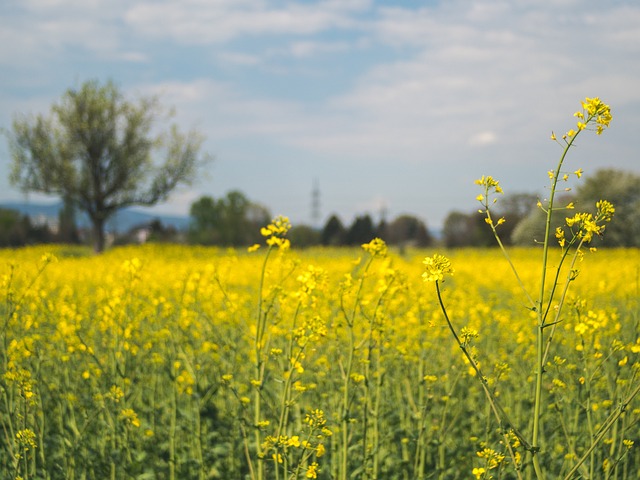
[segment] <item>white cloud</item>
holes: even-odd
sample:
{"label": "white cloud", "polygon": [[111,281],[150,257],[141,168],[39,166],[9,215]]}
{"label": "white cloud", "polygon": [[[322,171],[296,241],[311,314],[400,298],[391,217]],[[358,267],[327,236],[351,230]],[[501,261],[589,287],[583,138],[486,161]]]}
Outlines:
{"label": "white cloud", "polygon": [[18,3],[14,8],[8,10],[4,15],[0,6],[0,14],[3,18],[0,22],[3,40],[0,44],[0,64],[26,67],[36,65],[47,67],[61,58],[65,58],[69,53],[68,49],[91,52],[103,56],[116,56],[124,60],[131,59],[132,50],[117,51],[122,47],[118,20],[121,15],[123,2],[119,0],[108,1],[104,0],[81,1],[77,0],[32,0]]}
{"label": "white cloud", "polygon": [[[199,100],[193,102],[178,98],[172,104],[185,104],[188,110],[198,111],[217,139],[259,135],[281,145],[287,145],[330,156],[415,163],[438,162],[445,155],[466,155],[466,148],[491,145],[499,141],[513,145],[546,139],[550,130],[571,126],[571,114],[582,97],[602,90],[613,91],[623,86],[626,98],[638,97],[632,86],[635,78],[626,64],[616,64],[612,70],[596,77],[591,74],[597,63],[588,52],[612,32],[600,31],[597,36],[583,36],[585,20],[578,17],[568,24],[568,11],[559,11],[551,15],[531,4],[522,12],[507,4],[477,3],[478,7],[468,12],[466,2],[449,2],[446,6],[419,10],[380,9],[380,19],[372,24],[369,33],[382,45],[411,48],[395,59],[361,72],[350,88],[332,96],[322,105],[311,108],[302,101],[269,98],[242,91],[233,85],[220,86],[206,81],[198,81]],[[319,48],[328,48],[332,45],[309,40],[292,44],[298,55],[306,55]],[[508,155],[511,161],[527,162],[526,155]],[[561,47],[566,44],[572,49],[566,53]]]}
{"label": "white cloud", "polygon": [[224,64],[228,64],[240,66],[255,66],[264,62],[258,55],[249,54],[240,52],[227,51],[223,51],[216,54],[216,59]]}
{"label": "white cloud", "polygon": [[150,57],[144,53],[137,51],[125,51],[119,54],[119,58],[126,62],[137,63],[150,63]]}
{"label": "white cloud", "polygon": [[472,146],[485,146],[490,145],[496,143],[497,139],[497,135],[493,132],[489,131],[484,131],[475,134],[471,136],[468,143]]}
{"label": "white cloud", "polygon": [[[316,33],[333,28],[346,28],[354,25],[353,14],[368,7],[369,2],[356,0],[343,2],[331,1],[302,4],[294,2],[286,3],[278,8],[259,0],[223,0],[214,2],[199,0],[185,0],[178,2],[171,1],[157,2],[140,2],[129,9],[124,18],[131,27],[144,34],[159,37],[169,36],[180,42],[191,44],[205,44],[228,41],[241,36],[277,35],[292,34],[303,35]],[[165,19],[172,19],[169,23]]]}
{"label": "white cloud", "polygon": [[[35,13],[41,13],[44,11],[59,11],[63,9],[66,11],[91,10],[99,8],[105,4],[105,0],[23,0],[21,3],[24,7]],[[117,0],[109,3],[117,4]]]}
{"label": "white cloud", "polygon": [[277,141],[286,143],[286,136],[293,135],[308,126],[300,105],[294,102],[276,101],[243,95],[232,85],[205,79],[198,79],[187,82],[165,82],[154,84],[141,84],[135,90],[159,96],[161,103],[168,106],[175,107],[178,123],[187,126],[196,126],[204,131],[214,140],[246,138],[253,136],[272,137]]}
{"label": "white cloud", "polygon": [[[567,124],[568,112],[576,108],[580,99],[600,91],[622,101],[638,98],[638,89],[632,87],[640,72],[637,62],[630,66],[628,61],[612,62],[609,70],[599,68],[607,61],[592,54],[605,39],[616,34],[615,28],[589,32],[579,10],[575,13],[571,4],[556,6],[565,9],[550,14],[530,4],[522,11],[505,3],[475,2],[483,8],[468,9],[468,2],[448,2],[445,6],[414,11],[397,8],[383,10],[374,30],[380,41],[389,45],[410,47],[416,53],[364,72],[353,89],[333,98],[325,111],[335,128],[322,129],[322,134],[296,136],[295,142],[309,147],[343,152],[361,151],[366,155],[388,155],[394,149],[416,159],[421,158],[421,152],[451,146],[458,148],[460,138],[467,138],[472,146],[492,144],[500,137],[513,143],[530,141],[531,137]],[[600,11],[592,5],[587,11]]]}
{"label": "white cloud", "polygon": [[607,34],[600,37],[599,41],[611,48],[615,48],[619,52],[640,52],[640,44],[640,10],[636,6],[624,5],[617,8],[603,11],[596,14],[589,14],[585,15],[585,23],[591,28],[598,30],[605,30]]}
{"label": "white cloud", "polygon": [[345,51],[351,47],[345,42],[329,42],[307,41],[296,41],[291,44],[289,50],[294,57],[309,57],[321,53],[331,53]]}

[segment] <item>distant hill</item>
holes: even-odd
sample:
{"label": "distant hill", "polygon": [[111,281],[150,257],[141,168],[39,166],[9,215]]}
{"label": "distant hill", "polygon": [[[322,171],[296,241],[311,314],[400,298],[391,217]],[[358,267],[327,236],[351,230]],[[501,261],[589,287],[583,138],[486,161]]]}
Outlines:
{"label": "distant hill", "polygon": [[[148,213],[132,208],[125,208],[116,213],[107,224],[107,231],[120,233],[129,231],[132,228],[140,225],[147,224],[154,220],[158,219],[165,227],[173,227],[179,230],[187,230],[190,221],[189,217],[156,214]],[[11,209],[28,216],[33,223],[43,222],[54,223],[58,221],[59,212],[63,205],[61,202],[50,204],[38,204],[22,202],[0,202],[0,208]],[[78,227],[83,228],[89,228],[91,224],[85,213],[77,213],[76,220]]]}

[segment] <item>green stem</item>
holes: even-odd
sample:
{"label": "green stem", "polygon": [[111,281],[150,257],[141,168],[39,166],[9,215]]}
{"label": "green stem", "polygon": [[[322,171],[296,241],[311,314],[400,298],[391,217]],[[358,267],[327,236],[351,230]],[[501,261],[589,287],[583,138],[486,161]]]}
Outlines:
{"label": "green stem", "polygon": [[262,441],[261,431],[258,427],[262,415],[261,408],[261,395],[263,370],[263,343],[267,320],[266,315],[263,311],[263,294],[267,263],[274,246],[269,246],[262,266],[258,294],[259,295],[256,322],[256,333],[254,346],[256,358],[255,362],[256,381],[260,383],[254,387],[254,438],[257,460],[255,471],[257,480],[263,480],[264,474],[264,467],[262,459],[263,454],[261,445]]}
{"label": "green stem", "polygon": [[537,480],[545,479],[539,461],[539,448],[540,415],[542,400],[542,378],[543,368],[544,346],[544,336],[543,327],[540,323],[536,329],[536,378],[534,398],[534,402],[532,446],[531,452],[532,456],[532,461]]}
{"label": "green stem", "polygon": [[613,426],[624,413],[629,405],[640,392],[640,384],[638,384],[631,392],[624,401],[619,404],[618,408],[612,412],[600,428],[593,440],[591,445],[570,471],[564,478],[564,480],[571,480],[574,474],[578,471],[581,466],[592,453],[598,445],[605,437]]}
{"label": "green stem", "polygon": [[294,338],[297,320],[301,306],[299,302],[293,317],[291,329],[292,333],[289,342],[287,354],[287,360],[289,361],[288,370],[284,370],[289,372],[285,380],[281,401],[280,410],[280,414],[277,431],[275,435],[277,439],[284,431],[285,426],[287,422],[290,408],[291,392],[294,377],[295,367],[304,352],[306,343],[300,347],[294,358]]}
{"label": "green stem", "polygon": [[169,480],[176,480],[176,441],[177,419],[177,386],[175,380],[172,383],[172,392],[170,397],[171,401],[169,435]]}
{"label": "green stem", "polygon": [[348,428],[350,419],[349,404],[349,393],[350,377],[351,373],[355,348],[355,335],[353,331],[353,324],[348,324],[349,334],[348,354],[346,368],[344,373],[343,386],[342,413],[341,417],[342,439],[342,448],[341,463],[340,480],[347,480],[348,476],[348,462],[349,432]]}
{"label": "green stem", "polygon": [[341,428],[342,428],[342,450],[340,480],[347,480],[348,476],[348,449],[350,413],[350,389],[349,389],[354,357],[356,348],[355,343],[354,323],[359,303],[360,296],[363,286],[364,280],[374,257],[370,257],[365,266],[361,277],[359,281],[358,287],[354,301],[353,307],[350,314],[347,313],[343,304],[342,309],[347,325],[349,342],[346,368],[343,375],[343,390]]}
{"label": "green stem", "polygon": [[198,461],[199,467],[198,472],[198,476],[199,480],[205,480],[206,476],[205,469],[204,458],[202,446],[202,421],[200,411],[201,411],[200,400],[197,398],[194,402],[195,410],[194,414],[195,426],[195,434],[194,439],[196,443],[196,457]]}
{"label": "green stem", "polygon": [[422,350],[418,367],[418,374],[417,378],[420,386],[418,392],[418,401],[417,406],[413,401],[410,388],[411,383],[407,383],[407,396],[410,400],[413,407],[414,416],[417,414],[420,421],[416,443],[416,447],[413,467],[414,477],[419,480],[422,480],[424,476],[424,463],[425,457],[424,453],[426,450],[423,439],[426,437],[427,417],[429,403],[428,405],[425,383],[423,379],[425,375],[425,350]]}
{"label": "green stem", "polygon": [[[380,356],[379,353],[380,346],[375,344],[374,333],[377,329],[381,337],[381,329],[375,327],[376,317],[386,290],[385,290],[378,299],[376,306],[371,317],[367,316],[369,323],[369,329],[367,339],[367,360],[364,366],[364,375],[365,379],[363,385],[364,394],[363,403],[364,408],[363,413],[362,455],[362,464],[364,468],[364,478],[369,478],[370,474],[374,478],[378,478],[376,474],[378,463],[375,434],[376,430],[378,405],[371,406],[371,394],[370,383],[372,376],[372,372],[371,368],[374,363],[374,353],[378,353],[378,360],[375,364],[378,375],[376,382],[379,392],[379,386],[381,379],[381,375],[379,361]],[[371,434],[369,432],[370,417],[373,412],[374,432]],[[370,461],[373,461],[373,467],[372,472],[367,468]],[[369,438],[369,434],[374,436],[370,442]],[[368,445],[372,445],[371,451],[369,451]]]}
{"label": "green stem", "polygon": [[[545,351],[544,330],[547,314],[549,310],[544,308],[549,248],[549,236],[551,232],[551,223],[557,184],[561,174],[561,168],[568,152],[578,135],[579,132],[572,136],[564,149],[556,169],[553,173],[551,189],[546,212],[545,232],[543,244],[542,267],[540,289],[537,305],[538,317],[536,332],[536,355],[533,424],[531,446],[532,460],[537,480],[541,480],[545,478],[540,465],[538,457],[540,446],[541,416],[542,404],[542,387],[544,368]],[[551,304],[553,296],[547,301]]]}
{"label": "green stem", "polygon": [[441,295],[440,287],[438,281],[435,282],[438,300],[445,319],[449,329],[458,345],[474,370],[480,382],[486,397],[490,405],[492,411],[501,428],[506,429],[511,429],[526,450],[531,450],[531,446],[517,429],[501,406],[489,387],[488,383],[479,366],[464,344],[460,339],[449,317]]}
{"label": "green stem", "polygon": [[381,354],[382,346],[381,344],[378,349],[378,359],[377,363],[378,367],[378,374],[377,378],[374,408],[373,425],[373,446],[374,458],[372,476],[375,479],[379,478],[379,469],[380,457],[379,453],[380,431],[380,413],[382,392],[383,380],[383,374],[380,368],[382,353]]}
{"label": "green stem", "polygon": [[[520,277],[520,276],[497,231],[494,223],[491,216],[490,211],[488,204],[486,204],[486,214],[495,239],[496,239],[500,249],[508,263],[520,287],[530,303],[531,307],[535,307],[535,302],[529,293]],[[485,198],[488,197],[488,193],[485,192]]]}

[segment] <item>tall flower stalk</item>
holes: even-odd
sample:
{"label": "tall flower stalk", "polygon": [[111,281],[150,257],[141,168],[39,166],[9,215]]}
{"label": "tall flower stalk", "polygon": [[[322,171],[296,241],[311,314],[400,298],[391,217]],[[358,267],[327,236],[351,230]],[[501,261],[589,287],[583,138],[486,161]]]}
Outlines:
{"label": "tall flower stalk", "polygon": [[[362,301],[363,287],[369,271],[375,259],[385,257],[387,253],[387,246],[383,240],[376,238],[361,247],[369,254],[369,256],[356,283],[350,274],[342,285],[343,290],[340,300],[342,313],[345,319],[348,339],[346,364],[341,366],[342,374],[342,400],[340,413],[342,438],[341,443],[340,466],[338,478],[344,480],[350,478],[349,465],[350,437],[350,426],[353,420],[352,413],[353,392],[352,387],[355,380],[369,381],[364,375],[360,380],[359,374],[354,374],[353,370],[357,350],[362,347],[356,340],[356,321],[359,312],[364,316]],[[363,424],[368,425],[367,419],[369,403],[369,391],[367,386],[364,392],[364,415]],[[367,436],[365,427],[361,464],[366,467],[368,457],[366,440]],[[353,288],[356,290],[351,305],[347,306],[345,300],[345,293]],[[374,320],[377,311],[377,307],[370,321]],[[376,421],[374,417],[374,427]]]}
{"label": "tall flower stalk", "polygon": [[[267,334],[268,318],[270,308],[264,306],[264,285],[269,257],[274,248],[285,250],[289,248],[290,242],[284,237],[291,227],[287,217],[276,217],[269,226],[261,228],[261,233],[266,239],[268,249],[263,262],[260,278],[260,283],[258,291],[258,303],[256,315],[256,326],[254,342],[255,353],[255,378],[251,381],[254,388],[254,439],[257,461],[255,468],[251,468],[252,479],[263,480],[265,472],[264,467],[263,437],[262,430],[263,426],[262,411],[262,390],[264,386],[264,379],[266,363],[268,356]],[[250,249],[258,248],[255,246]]]}
{"label": "tall flower stalk", "polygon": [[[445,275],[454,273],[450,261],[441,255],[426,258],[423,279],[435,283],[438,300],[448,326],[454,338],[479,379],[491,408],[503,431],[505,427],[511,431],[529,454],[536,479],[541,480],[547,478],[540,459],[542,452],[543,415],[545,404],[543,389],[544,367],[547,362],[557,325],[562,321],[561,315],[570,285],[578,275],[576,264],[584,255],[584,247],[589,244],[595,235],[602,235],[615,210],[612,204],[604,199],[596,202],[596,213],[578,213],[571,217],[567,217],[564,226],[553,229],[552,214],[561,209],[573,209],[573,203],[559,208],[555,204],[560,182],[567,181],[570,175],[563,170],[567,154],[583,130],[593,130],[599,135],[608,127],[611,119],[610,107],[597,98],[587,98],[582,103],[582,109],[574,114],[577,119],[576,128],[568,131],[559,139],[552,133],[551,138],[564,148],[555,169],[548,172],[550,180],[549,196],[544,205],[540,200],[538,206],[545,214],[545,231],[542,246],[541,275],[537,297],[529,293],[506,249],[498,232],[499,226],[505,222],[504,218],[495,219],[492,213],[492,207],[497,201],[496,195],[504,193],[499,182],[491,176],[484,176],[475,182],[484,189],[476,198],[483,207],[480,211],[489,225],[500,248],[504,254],[528,303],[528,307],[536,316],[534,387],[532,402],[530,439],[526,439],[511,422],[501,407],[496,396],[488,387],[487,380],[469,349],[469,339],[455,328],[449,317],[441,294],[440,285]],[[554,233],[561,250],[559,260],[551,282],[548,277],[551,243]],[[604,432],[591,444],[590,451],[603,439]],[[583,456],[570,472],[575,472],[587,457]],[[514,458],[516,473],[520,479],[518,463]],[[577,170],[573,172],[579,179],[583,170]],[[563,268],[568,262],[568,272]],[[510,455],[514,456],[509,445]]]}

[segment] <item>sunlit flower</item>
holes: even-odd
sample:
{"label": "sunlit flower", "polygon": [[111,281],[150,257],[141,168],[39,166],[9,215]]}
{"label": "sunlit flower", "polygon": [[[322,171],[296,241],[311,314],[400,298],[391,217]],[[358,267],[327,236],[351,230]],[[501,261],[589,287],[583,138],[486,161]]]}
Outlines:
{"label": "sunlit flower", "polygon": [[307,467],[306,476],[305,474],[306,478],[309,478],[316,479],[319,468],[319,467],[318,463],[314,462]]}
{"label": "sunlit flower", "polygon": [[270,246],[276,246],[281,250],[287,250],[290,246],[290,241],[284,237],[290,229],[291,227],[288,217],[282,216],[278,216],[273,219],[271,223],[265,227],[261,228],[260,232],[262,236],[266,237],[266,243]]}
{"label": "sunlit flower", "polygon": [[425,271],[422,275],[423,280],[426,282],[431,282],[444,281],[444,277],[446,274],[453,275],[454,270],[449,259],[441,254],[435,254],[431,257],[427,257],[422,261],[425,266]]}
{"label": "sunlit flower", "polygon": [[368,243],[361,245],[363,249],[374,257],[378,256],[382,257],[386,256],[387,252],[387,246],[383,239],[375,238]]}
{"label": "sunlit flower", "polygon": [[28,429],[23,429],[16,432],[15,436],[18,443],[21,447],[27,449],[32,448],[36,448],[36,435],[34,431],[27,428]]}
{"label": "sunlit flower", "polygon": [[475,477],[476,479],[480,479],[485,473],[486,472],[485,468],[479,467],[475,467],[477,468],[473,468],[472,473]]}
{"label": "sunlit flower", "polygon": [[563,231],[562,227],[557,227],[555,232],[555,236],[558,240],[560,247],[564,247],[566,243],[564,229]]}
{"label": "sunlit flower", "polygon": [[136,427],[140,427],[141,424],[135,411],[130,408],[122,409],[120,413],[120,418],[130,425]]}

